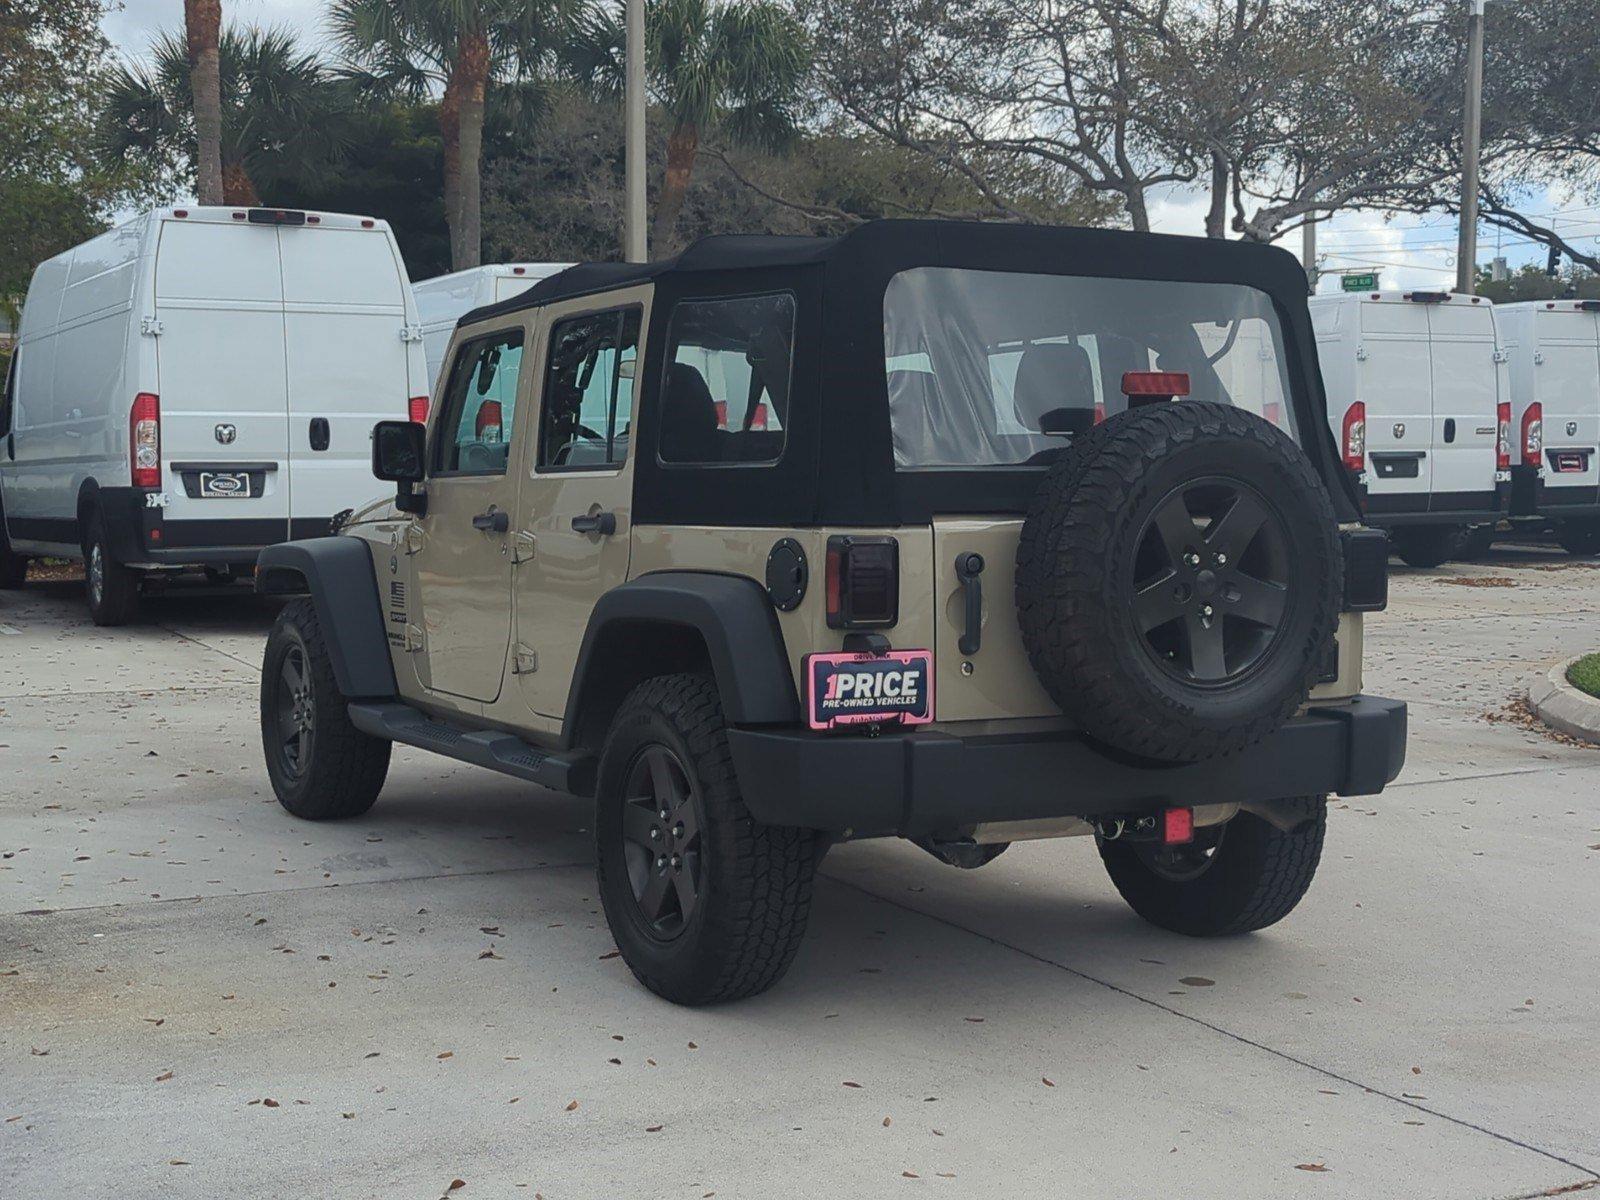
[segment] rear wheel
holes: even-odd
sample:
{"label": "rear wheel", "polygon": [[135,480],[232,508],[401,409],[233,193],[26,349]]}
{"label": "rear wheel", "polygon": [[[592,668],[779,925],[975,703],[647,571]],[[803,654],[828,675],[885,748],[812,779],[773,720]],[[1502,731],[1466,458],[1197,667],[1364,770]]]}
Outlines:
{"label": "rear wheel", "polygon": [[12,548],[5,530],[3,514],[0,514],[0,589],[13,590],[24,586],[30,559],[15,552]]}
{"label": "rear wheel", "polygon": [[1498,533],[1496,525],[1488,524],[1473,527],[1469,529],[1463,541],[1461,555],[1464,560],[1475,561],[1482,558],[1491,551]]}
{"label": "rear wheel", "polygon": [[1586,558],[1600,555],[1600,521],[1583,521],[1569,520],[1561,522],[1557,529],[1557,537],[1560,545],[1571,555]]}
{"label": "rear wheel", "polygon": [[95,624],[101,626],[119,626],[129,623],[137,614],[140,597],[140,574],[112,558],[104,515],[96,509],[89,517],[84,544],[84,563],[86,596],[91,616]]}
{"label": "rear wheel", "polygon": [[644,986],[676,1004],[700,1005],[754,996],[777,983],[792,962],[806,927],[818,850],[818,835],[803,829],[763,825],[754,819],[739,794],[717,691],[712,681],[692,674],[649,679],[631,693],[616,716],[601,755],[596,823],[598,881],[608,923],[624,961]]}
{"label": "rear wheel", "polygon": [[1115,887],[1137,914],[1156,926],[1189,936],[1212,937],[1252,932],[1275,924],[1293,910],[1308,890],[1320,859],[1327,817],[1325,796],[1307,799],[1308,816],[1288,832],[1251,813],[1241,813],[1225,824],[1196,830],[1194,841],[1187,846],[1165,847],[1156,844],[1098,839],[1101,856]]}
{"label": "rear wheel", "polygon": [[1409,566],[1421,569],[1435,568],[1460,555],[1467,536],[1465,527],[1450,525],[1432,525],[1410,526],[1401,525],[1390,530],[1391,544],[1395,553]]}
{"label": "rear wheel", "polygon": [[281,805],[295,816],[311,820],[335,820],[361,815],[372,807],[386,779],[393,744],[360,731],[350,721],[344,696],[340,693],[312,601],[300,599],[282,610],[268,639],[263,664],[260,697],[260,723],[268,774]]}

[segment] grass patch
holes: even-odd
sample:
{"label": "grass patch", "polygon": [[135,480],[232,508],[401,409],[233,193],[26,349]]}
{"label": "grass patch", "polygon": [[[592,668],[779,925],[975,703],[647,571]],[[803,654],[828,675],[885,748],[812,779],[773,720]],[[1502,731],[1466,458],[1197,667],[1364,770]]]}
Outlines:
{"label": "grass patch", "polygon": [[1600,653],[1593,653],[1578,659],[1568,668],[1567,679],[1573,686],[1592,696],[1600,697]]}

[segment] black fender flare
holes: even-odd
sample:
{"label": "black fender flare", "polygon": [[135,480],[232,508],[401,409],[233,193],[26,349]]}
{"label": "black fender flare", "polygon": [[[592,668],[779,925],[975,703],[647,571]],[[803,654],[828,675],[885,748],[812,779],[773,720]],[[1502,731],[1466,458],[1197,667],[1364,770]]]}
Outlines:
{"label": "black fender flare", "polygon": [[800,721],[800,708],[793,676],[773,606],[763,586],[747,576],[692,571],[661,571],[643,575],[605,592],[592,610],[576,663],[563,721],[563,743],[576,745],[587,705],[594,703],[619,703],[622,697],[608,693],[616,691],[617,664],[608,661],[607,643],[624,630],[672,625],[698,634],[706,649],[726,719],[732,725],[790,725]]}
{"label": "black fender flare", "polygon": [[313,600],[340,691],[348,699],[394,698],[397,688],[370,547],[362,538],[333,536],[275,544],[260,551],[254,583],[258,594],[278,596],[309,595]]}

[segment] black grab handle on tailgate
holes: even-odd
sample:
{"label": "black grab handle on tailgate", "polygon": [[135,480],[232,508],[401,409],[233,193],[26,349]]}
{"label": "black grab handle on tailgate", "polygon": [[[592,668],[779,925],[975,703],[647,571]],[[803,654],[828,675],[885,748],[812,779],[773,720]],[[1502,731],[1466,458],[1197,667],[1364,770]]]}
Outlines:
{"label": "black grab handle on tailgate", "polygon": [[981,625],[983,608],[981,583],[980,578],[985,566],[982,556],[974,552],[963,552],[955,559],[955,570],[964,592],[965,615],[964,630],[958,642],[960,653],[969,656],[976,654],[981,646]]}

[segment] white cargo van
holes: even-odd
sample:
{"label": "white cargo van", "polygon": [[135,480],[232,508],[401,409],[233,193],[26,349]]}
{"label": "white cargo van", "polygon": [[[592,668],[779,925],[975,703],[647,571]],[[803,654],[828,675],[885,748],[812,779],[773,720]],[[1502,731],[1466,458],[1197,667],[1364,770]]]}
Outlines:
{"label": "white cargo van", "polygon": [[428,382],[415,303],[395,240],[386,224],[372,218],[282,210],[191,207],[149,212],[39,266],[23,308],[18,347],[0,417],[0,555],[14,579],[29,556],[83,557],[91,612],[101,625],[130,619],[146,573],[205,566],[221,572],[252,565],[264,545],[327,532],[333,514],[371,499],[370,434],[375,422],[425,412]]}
{"label": "white cargo van", "polygon": [[1366,292],[1312,297],[1310,305],[1327,398],[1329,422],[1346,467],[1358,476],[1367,521],[1389,529],[1395,550],[1411,566],[1437,566],[1458,551],[1469,527],[1493,524],[1502,514],[1509,468],[1509,397],[1505,358],[1498,341],[1494,306],[1484,298],[1418,290]]}
{"label": "white cargo van", "polygon": [[437,380],[453,333],[460,318],[468,312],[520,295],[538,282],[567,268],[571,263],[508,263],[487,265],[425,280],[413,285],[423,333],[430,389]]}
{"label": "white cargo van", "polygon": [[1502,305],[1496,310],[1503,345],[1509,356],[1511,413],[1514,440],[1510,515],[1548,519],[1562,545],[1573,555],[1600,555],[1600,400],[1600,300],[1556,300]]}

